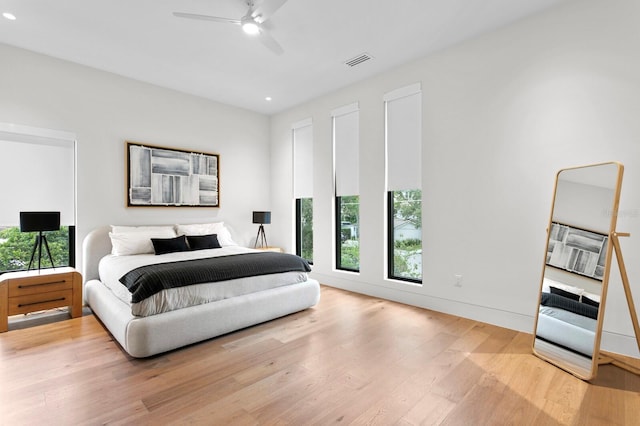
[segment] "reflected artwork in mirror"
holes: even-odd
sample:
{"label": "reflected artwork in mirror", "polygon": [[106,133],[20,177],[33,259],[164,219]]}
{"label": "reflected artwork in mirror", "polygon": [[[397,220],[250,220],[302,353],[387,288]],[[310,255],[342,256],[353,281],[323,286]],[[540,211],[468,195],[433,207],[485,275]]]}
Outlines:
{"label": "reflected artwork in mirror", "polygon": [[623,169],[622,163],[611,162],[559,170],[557,177],[547,235],[547,242],[534,329],[533,353],[584,380],[595,378],[597,371],[600,340],[612,254],[611,235],[615,232]]}

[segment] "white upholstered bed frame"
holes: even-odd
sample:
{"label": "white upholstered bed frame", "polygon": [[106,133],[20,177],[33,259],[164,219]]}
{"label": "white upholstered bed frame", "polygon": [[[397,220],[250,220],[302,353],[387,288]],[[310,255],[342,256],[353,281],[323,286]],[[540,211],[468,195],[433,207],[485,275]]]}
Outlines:
{"label": "white upholstered bed frame", "polygon": [[306,309],[318,303],[320,296],[319,282],[310,278],[306,282],[276,288],[146,317],[136,317],[131,314],[131,308],[115,297],[110,290],[99,281],[98,265],[101,258],[111,252],[111,242],[109,236],[110,227],[106,226],[92,230],[83,241],[83,266],[84,294],[86,303],[99,318],[128,354],[134,357],[147,357],[218,336],[230,332]]}

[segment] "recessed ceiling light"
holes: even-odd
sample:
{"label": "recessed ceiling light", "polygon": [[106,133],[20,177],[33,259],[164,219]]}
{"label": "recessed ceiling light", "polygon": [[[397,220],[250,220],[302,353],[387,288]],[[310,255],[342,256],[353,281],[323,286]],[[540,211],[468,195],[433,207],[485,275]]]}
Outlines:
{"label": "recessed ceiling light", "polygon": [[273,99],[269,96],[268,96],[266,97],[265,98],[266,101],[270,101]]}
{"label": "recessed ceiling light", "polygon": [[6,12],[2,13],[2,15],[3,17],[9,20],[16,20],[16,16],[9,12]]}

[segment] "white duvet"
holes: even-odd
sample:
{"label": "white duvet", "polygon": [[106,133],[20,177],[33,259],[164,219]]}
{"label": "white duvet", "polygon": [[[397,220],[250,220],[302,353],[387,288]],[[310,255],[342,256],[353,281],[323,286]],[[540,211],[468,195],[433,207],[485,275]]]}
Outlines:
{"label": "white duvet", "polygon": [[108,255],[101,259],[99,266],[100,281],[120,300],[131,307],[132,314],[136,316],[148,316],[183,308],[274,288],[303,282],[307,280],[307,272],[290,272],[257,276],[212,283],[207,283],[169,289],[164,290],[138,303],[131,303],[131,292],[118,280],[129,271],[144,265],[238,254],[257,252],[255,250],[237,246],[228,246],[223,248],[166,254],[162,255],[146,254],[123,256]]}

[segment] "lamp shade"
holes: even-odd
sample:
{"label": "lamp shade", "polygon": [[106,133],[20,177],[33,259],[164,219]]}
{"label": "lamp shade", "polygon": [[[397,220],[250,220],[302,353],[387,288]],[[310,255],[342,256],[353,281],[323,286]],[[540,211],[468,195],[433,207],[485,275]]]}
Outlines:
{"label": "lamp shade", "polygon": [[253,214],[253,223],[258,224],[270,224],[271,222],[271,212],[269,211],[254,211]]}
{"label": "lamp shade", "polygon": [[56,231],[60,229],[60,212],[20,212],[20,232]]}

